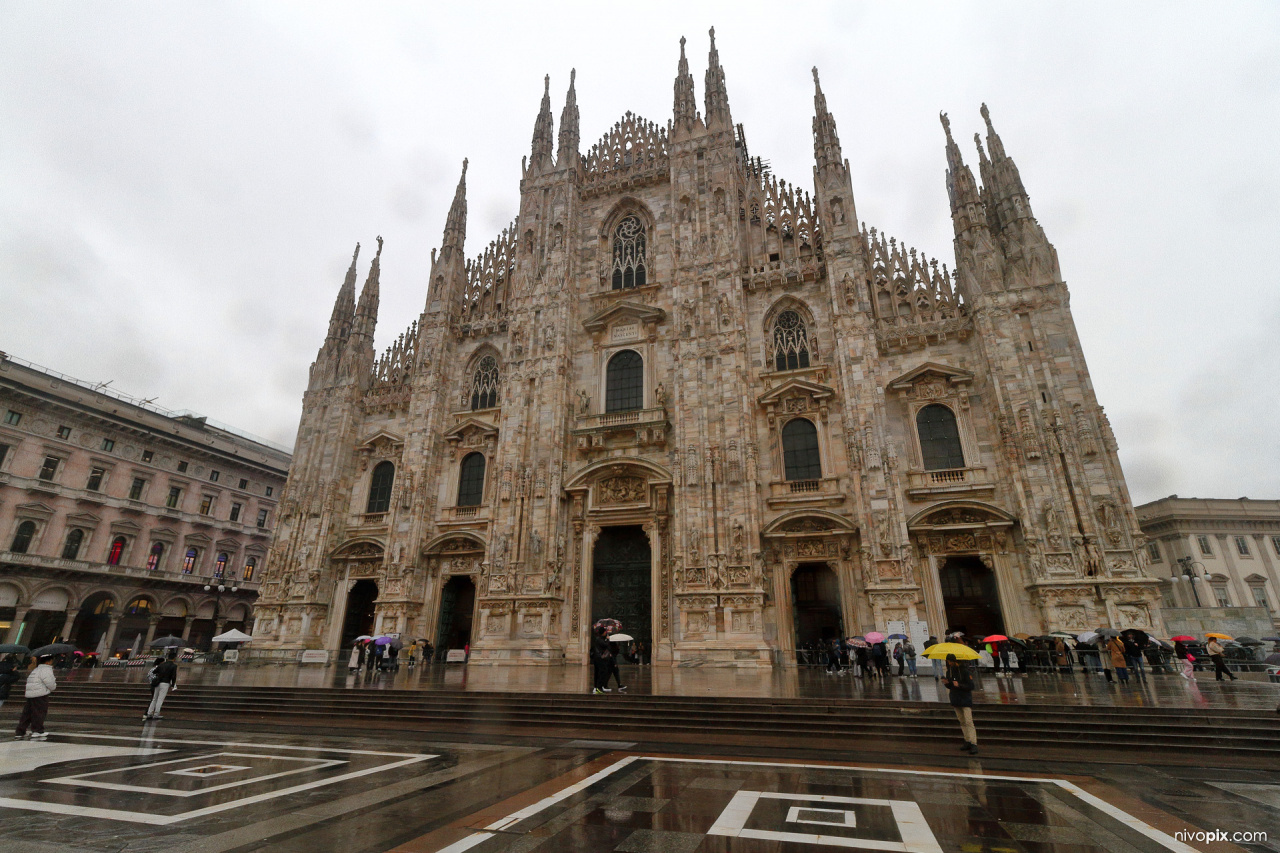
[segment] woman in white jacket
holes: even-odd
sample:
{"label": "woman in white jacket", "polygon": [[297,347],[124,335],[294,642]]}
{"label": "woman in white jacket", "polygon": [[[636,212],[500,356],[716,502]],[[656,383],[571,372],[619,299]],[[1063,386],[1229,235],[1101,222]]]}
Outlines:
{"label": "woman in white jacket", "polygon": [[37,659],[37,665],[28,676],[25,688],[25,703],[16,728],[15,739],[23,739],[30,727],[32,739],[43,739],[48,737],[44,729],[44,722],[48,711],[49,696],[56,688],[56,681],[51,663],[52,656],[44,656]]}

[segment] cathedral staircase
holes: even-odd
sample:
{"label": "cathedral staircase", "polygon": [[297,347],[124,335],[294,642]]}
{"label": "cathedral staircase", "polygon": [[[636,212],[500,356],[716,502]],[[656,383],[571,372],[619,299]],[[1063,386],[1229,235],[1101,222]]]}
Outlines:
{"label": "cathedral staircase", "polygon": [[[668,744],[837,750],[841,752],[954,753],[960,743],[959,728],[949,705],[882,700],[857,700],[522,693],[371,689],[185,686],[168,697],[163,714],[169,723],[196,722],[240,729],[286,727],[291,731],[391,730],[487,737],[549,737]],[[1165,764],[1229,760],[1233,765],[1274,766],[1280,758],[1280,718],[1274,711],[1221,708],[1191,709],[1012,704],[977,706],[974,715],[985,755],[1019,758],[1059,758],[1090,761]],[[66,682],[58,688],[51,718],[140,722],[151,693],[146,685]]]}

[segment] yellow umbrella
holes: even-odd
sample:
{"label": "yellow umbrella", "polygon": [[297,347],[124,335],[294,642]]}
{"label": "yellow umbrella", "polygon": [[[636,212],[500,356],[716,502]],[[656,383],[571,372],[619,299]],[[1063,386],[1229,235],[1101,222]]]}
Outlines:
{"label": "yellow umbrella", "polygon": [[1220,633],[1211,632],[1205,634],[1206,638],[1220,639],[1225,640],[1230,640],[1233,638],[1228,635]]}
{"label": "yellow umbrella", "polygon": [[925,652],[925,657],[932,659],[944,659],[949,655],[954,654],[958,660],[976,660],[980,657],[979,653],[967,646],[957,643],[940,643],[929,647]]}

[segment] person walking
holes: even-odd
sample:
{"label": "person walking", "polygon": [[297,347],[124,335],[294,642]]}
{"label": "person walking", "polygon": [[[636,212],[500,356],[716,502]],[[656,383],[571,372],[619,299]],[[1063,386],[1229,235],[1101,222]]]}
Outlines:
{"label": "person walking", "polygon": [[905,657],[902,648],[901,642],[896,642],[892,653],[893,659],[897,666],[897,676],[902,678],[905,674]]}
{"label": "person walking", "polygon": [[1180,666],[1179,675],[1185,679],[1191,680],[1194,678],[1193,673],[1193,665],[1194,659],[1188,650],[1183,641],[1175,641],[1174,648],[1174,655],[1176,659],[1180,661]]}
{"label": "person walking", "polygon": [[[940,659],[930,659],[935,680],[942,679],[944,672],[944,662]],[[937,644],[937,638],[931,635],[924,644],[924,649],[926,653],[931,646]]]}
{"label": "person walking", "polygon": [[869,650],[865,644],[860,645],[855,645],[855,659],[859,677],[866,678],[870,675],[874,678],[874,672],[871,671]]}
{"label": "person walking", "polygon": [[1124,655],[1127,667],[1134,675],[1135,679],[1144,682],[1146,681],[1146,675],[1141,648],[1131,635],[1126,634],[1121,637],[1124,648]]}
{"label": "person walking", "polygon": [[609,678],[611,677],[615,680],[616,688],[620,693],[628,688],[621,681],[618,658],[620,657],[620,650],[617,643],[609,641],[608,670],[605,679],[604,689],[608,692],[608,688]]}
{"label": "person walking", "polygon": [[597,627],[592,635],[590,650],[590,658],[593,669],[593,694],[602,694],[609,691],[606,686],[609,676],[609,657],[611,653],[610,645],[603,627]]}
{"label": "person walking", "polygon": [[348,667],[350,672],[354,673],[360,668],[361,658],[360,643],[354,643],[348,661]]}
{"label": "person walking", "polygon": [[[1125,656],[1125,646],[1119,637],[1111,637],[1106,644],[1106,652],[1109,656],[1110,665],[1115,671],[1121,684],[1127,684],[1129,680],[1129,675],[1127,663]],[[1108,682],[1112,681],[1108,672]]]}
{"label": "person walking", "polygon": [[1003,641],[997,641],[995,645],[995,657],[998,664],[999,671],[1007,676],[1011,674],[1009,659],[1010,643],[1007,640]]}
{"label": "person walking", "polygon": [[909,671],[910,677],[917,678],[917,651],[909,639],[902,643],[902,652]]}
{"label": "person walking", "polygon": [[164,702],[168,694],[176,689],[177,666],[172,659],[157,657],[153,668],[149,674],[152,692],[152,699],[143,720],[157,720],[162,718],[160,713]]}
{"label": "person walking", "polygon": [[17,665],[13,655],[4,655],[0,660],[0,707],[8,699],[12,686],[18,679]]}
{"label": "person walking", "polygon": [[30,728],[32,739],[47,739],[44,724],[49,706],[49,696],[56,688],[56,681],[51,663],[52,656],[45,655],[37,659],[37,665],[28,676],[25,687],[25,703],[15,730],[15,739],[23,739]]}
{"label": "person walking", "polygon": [[837,638],[832,638],[827,651],[827,665],[825,669],[826,674],[837,674],[841,671],[840,662],[840,640]]}
{"label": "person walking", "polygon": [[874,663],[879,675],[884,678],[888,678],[890,674],[889,665],[889,658],[887,648],[884,642],[877,642],[872,649]]}
{"label": "person walking", "polygon": [[1224,656],[1225,650],[1217,638],[1210,638],[1207,649],[1214,666],[1215,676],[1215,680],[1219,681],[1223,681],[1223,675],[1228,676],[1232,681],[1237,680],[1235,675],[1226,667]]}
{"label": "person walking", "polygon": [[955,654],[948,654],[945,663],[946,673],[943,683],[949,692],[949,699],[959,721],[964,739],[962,750],[974,755],[978,751],[976,730],[972,716],[974,682],[968,667],[957,660]]}

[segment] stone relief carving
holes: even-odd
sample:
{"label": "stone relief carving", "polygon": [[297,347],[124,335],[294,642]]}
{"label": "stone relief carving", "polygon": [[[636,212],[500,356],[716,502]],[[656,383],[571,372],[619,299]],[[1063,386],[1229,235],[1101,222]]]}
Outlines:
{"label": "stone relief carving", "polygon": [[618,475],[601,479],[596,486],[599,503],[604,504],[614,504],[640,502],[646,500],[647,482],[643,478],[623,475]]}

